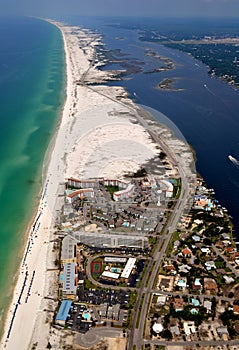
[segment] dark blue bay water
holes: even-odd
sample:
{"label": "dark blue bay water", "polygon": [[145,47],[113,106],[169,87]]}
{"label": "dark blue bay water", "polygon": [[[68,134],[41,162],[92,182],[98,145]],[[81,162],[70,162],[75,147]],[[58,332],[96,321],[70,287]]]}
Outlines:
{"label": "dark blue bay water", "polygon": [[22,252],[26,229],[35,210],[42,183],[42,168],[46,150],[55,131],[65,96],[64,92],[65,86],[65,69],[63,43],[60,31],[54,26],[44,21],[31,18],[0,18],[0,165],[0,273],[0,311],[2,315],[8,303]]}
{"label": "dark blue bay water", "polygon": [[[126,80],[111,83],[124,86],[137,103],[149,106],[165,114],[180,130],[190,145],[195,149],[197,158],[196,169],[204,178],[209,186],[215,189],[217,199],[226,207],[232,216],[237,238],[239,239],[239,170],[228,159],[229,154],[239,159],[239,90],[236,91],[225,83],[215,78],[208,77],[207,67],[187,54],[182,52],[170,49],[156,43],[143,42],[138,40],[139,34],[136,30],[122,28],[120,19],[106,19],[72,18],[68,20],[74,23],[84,25],[94,29],[103,34],[103,40],[108,50],[121,49],[121,52],[126,54],[129,61],[137,60],[146,63],[142,66],[143,72],[129,75]],[[145,54],[148,48],[163,56],[172,59],[175,65],[175,69],[169,71],[150,74],[144,74],[144,71],[160,67],[162,62]],[[184,90],[178,92],[157,90],[156,86],[163,78],[177,78],[176,87]],[[133,24],[133,19],[127,19],[127,25]],[[224,23],[220,22],[217,27],[222,27]],[[114,65],[106,68],[119,68]],[[204,32],[208,30],[203,27]]]}

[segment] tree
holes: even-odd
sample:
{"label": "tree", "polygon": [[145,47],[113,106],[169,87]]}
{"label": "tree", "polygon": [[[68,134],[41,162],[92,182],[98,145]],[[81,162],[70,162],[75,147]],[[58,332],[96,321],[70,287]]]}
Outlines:
{"label": "tree", "polygon": [[162,331],[161,334],[162,338],[164,338],[170,340],[173,338],[171,331],[167,329],[166,329]]}

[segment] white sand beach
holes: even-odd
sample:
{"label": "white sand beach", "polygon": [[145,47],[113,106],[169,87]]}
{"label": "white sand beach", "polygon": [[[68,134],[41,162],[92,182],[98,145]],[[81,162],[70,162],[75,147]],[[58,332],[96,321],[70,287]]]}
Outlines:
{"label": "white sand beach", "polygon": [[143,127],[136,122],[137,107],[129,100],[125,91],[119,87],[109,87],[99,84],[112,78],[114,74],[102,71],[97,68],[101,63],[94,60],[95,54],[95,47],[101,40],[100,36],[89,31],[52,22],[60,28],[64,39],[67,73],[67,96],[60,125],[52,146],[45,184],[42,193],[42,197],[34,223],[29,233],[24,256],[19,271],[19,276],[5,324],[5,328],[0,347],[11,350],[19,349],[23,350],[32,349],[34,344],[36,349],[45,349],[50,338],[53,349],[59,349],[56,335],[50,331],[50,323],[54,314],[54,308],[57,304],[57,284],[56,277],[58,272],[54,263],[55,256],[54,249],[54,235],[56,219],[62,204],[63,197],[58,196],[64,192],[64,183],[67,177],[87,178],[92,176],[121,177],[130,171],[136,171],[146,162],[157,155],[160,151],[153,142]]}

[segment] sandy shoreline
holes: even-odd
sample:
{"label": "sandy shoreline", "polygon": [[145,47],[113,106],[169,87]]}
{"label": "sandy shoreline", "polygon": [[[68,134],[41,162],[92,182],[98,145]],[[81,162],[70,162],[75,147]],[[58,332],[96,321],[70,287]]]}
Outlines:
{"label": "sandy shoreline", "polygon": [[[134,171],[150,159],[157,155],[159,151],[142,126],[138,125],[133,103],[128,99],[125,91],[119,87],[109,87],[98,84],[111,79],[113,73],[98,70],[99,62],[92,62],[95,52],[95,48],[100,42],[100,36],[75,27],[64,26],[58,23],[52,22],[62,31],[66,58],[66,65],[67,83],[66,92],[67,96],[60,124],[51,152],[46,178],[37,214],[30,229],[22,262],[20,267],[18,279],[5,323],[4,333],[1,342],[1,349],[30,349],[34,343],[40,349],[45,348],[50,338],[50,324],[49,315],[45,310],[51,308],[52,316],[57,303],[57,284],[53,285],[57,277],[56,267],[54,263],[54,229],[55,221],[62,204],[58,195],[63,193],[65,179],[69,176],[75,176],[85,178],[92,176],[115,176],[120,177],[130,170]],[[53,348],[58,348],[57,339],[51,338]],[[96,82],[97,86],[91,87],[86,84]]]}

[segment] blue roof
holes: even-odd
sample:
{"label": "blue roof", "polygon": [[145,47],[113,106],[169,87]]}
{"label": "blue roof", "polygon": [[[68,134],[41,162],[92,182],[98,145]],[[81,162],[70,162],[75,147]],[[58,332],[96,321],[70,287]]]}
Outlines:
{"label": "blue roof", "polygon": [[63,300],[60,307],[56,317],[57,322],[58,321],[66,321],[67,317],[69,313],[70,308],[72,304],[72,301],[70,300]]}

